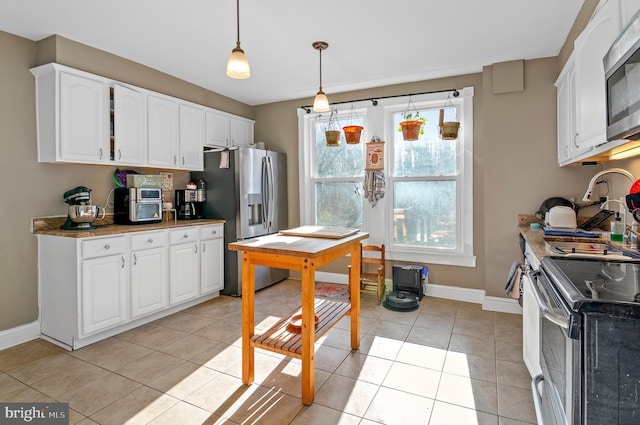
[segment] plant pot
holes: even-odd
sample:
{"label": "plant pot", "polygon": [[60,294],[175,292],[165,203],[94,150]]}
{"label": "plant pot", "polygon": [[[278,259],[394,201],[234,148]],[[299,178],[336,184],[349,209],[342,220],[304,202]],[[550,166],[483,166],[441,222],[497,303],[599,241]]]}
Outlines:
{"label": "plant pot", "polygon": [[399,123],[402,130],[403,138],[406,141],[413,141],[419,139],[420,131],[423,123],[420,121],[404,121]]}
{"label": "plant pot", "polygon": [[326,131],[325,132],[326,142],[326,146],[338,146],[340,143],[341,130],[328,130]]}
{"label": "plant pot", "polygon": [[344,132],[347,145],[348,144],[358,144],[360,141],[361,135],[363,128],[362,126],[351,125],[343,127]]}
{"label": "plant pot", "polygon": [[455,140],[458,136],[460,122],[452,121],[450,122],[443,122],[440,127],[440,138],[444,140]]}

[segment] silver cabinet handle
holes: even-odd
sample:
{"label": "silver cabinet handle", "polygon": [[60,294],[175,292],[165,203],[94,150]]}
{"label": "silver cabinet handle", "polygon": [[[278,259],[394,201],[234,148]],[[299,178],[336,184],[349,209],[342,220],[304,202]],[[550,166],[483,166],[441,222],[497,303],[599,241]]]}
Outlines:
{"label": "silver cabinet handle", "polygon": [[124,268],[125,266],[125,259],[123,255],[121,258],[121,268]]}
{"label": "silver cabinet handle", "polygon": [[101,147],[99,150],[99,159],[102,159],[103,155],[103,150]]}
{"label": "silver cabinet handle", "polygon": [[109,250],[110,249],[110,245],[109,244],[105,244],[104,247],[105,250]]}
{"label": "silver cabinet handle", "polygon": [[186,164],[185,163],[185,158],[186,157],[182,156],[182,165]]}
{"label": "silver cabinet handle", "polygon": [[151,238],[149,238],[147,242],[150,244],[154,243],[153,242],[153,239]]}
{"label": "silver cabinet handle", "polygon": [[575,133],[574,138],[574,144],[576,148],[578,147],[577,140],[577,136],[578,138],[579,133]]}
{"label": "silver cabinet handle", "polygon": [[118,151],[118,159],[120,160],[122,156],[121,154],[121,150],[119,148]]}
{"label": "silver cabinet handle", "polygon": [[177,158],[174,154],[173,156],[173,164],[175,165],[177,162]]}
{"label": "silver cabinet handle", "polygon": [[216,229],[215,231],[214,229],[211,233],[212,235],[216,235],[217,233]]}
{"label": "silver cabinet handle", "polygon": [[137,265],[137,256],[135,253],[133,256],[134,260],[133,264],[134,266]]}
{"label": "silver cabinet handle", "polygon": [[193,253],[197,254],[198,253],[198,249],[197,244],[194,244],[195,252]]}
{"label": "silver cabinet handle", "polygon": [[204,242],[202,244],[202,252],[204,253],[206,250],[206,246]]}
{"label": "silver cabinet handle", "polygon": [[183,237],[183,239],[188,239],[189,235],[188,237],[188,234],[184,234]]}

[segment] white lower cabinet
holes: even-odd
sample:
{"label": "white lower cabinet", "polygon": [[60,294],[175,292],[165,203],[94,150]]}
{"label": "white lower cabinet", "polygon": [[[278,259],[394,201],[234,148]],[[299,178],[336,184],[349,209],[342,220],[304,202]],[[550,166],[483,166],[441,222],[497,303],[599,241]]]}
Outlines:
{"label": "white lower cabinet", "polygon": [[109,256],[90,259],[82,261],[81,300],[81,336],[89,335],[125,322],[127,318],[127,298],[126,294],[127,270],[127,262],[123,254]]}
{"label": "white lower cabinet", "polygon": [[205,226],[200,229],[201,249],[201,269],[200,290],[201,294],[205,294],[224,289],[224,279],[223,268],[224,252],[223,229],[223,225],[216,225],[214,226]]}
{"label": "white lower cabinet", "polygon": [[130,274],[131,317],[135,318],[164,309],[168,304],[168,253],[166,231],[131,235]]}
{"label": "white lower cabinet", "polygon": [[[38,266],[41,313],[41,329],[42,337],[67,349],[76,349],[183,309],[216,296],[222,287],[223,225],[198,225],[147,232],[136,232],[115,236],[79,238],[38,234]],[[202,274],[207,280],[201,280],[201,257],[203,266]]]}
{"label": "white lower cabinet", "polygon": [[[532,378],[541,373],[540,360],[540,311],[535,297],[533,293],[532,282],[525,273],[522,280],[523,290],[523,301],[522,305],[523,313],[523,360]],[[539,263],[532,250],[527,246],[525,253],[533,269],[539,269]]]}

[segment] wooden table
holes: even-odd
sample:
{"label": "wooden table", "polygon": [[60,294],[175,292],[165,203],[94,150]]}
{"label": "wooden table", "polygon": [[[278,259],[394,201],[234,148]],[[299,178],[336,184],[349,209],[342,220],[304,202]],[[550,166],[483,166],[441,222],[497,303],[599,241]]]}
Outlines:
{"label": "wooden table", "polygon": [[[368,233],[358,232],[353,235],[338,239],[276,235],[272,235],[230,243],[229,250],[242,251],[242,381],[249,386],[254,380],[254,348],[257,347],[301,359],[302,365],[302,402],[307,405],[312,404],[314,397],[314,342],[348,313],[351,319],[351,349],[358,349],[360,336],[360,308],[359,273],[361,262],[359,245],[362,240],[368,238]],[[301,315],[302,315],[301,329],[294,329],[289,322],[290,317],[285,317],[261,335],[254,335],[254,312],[255,304],[254,265],[268,266],[301,271],[302,277]],[[350,296],[350,303],[314,298],[315,282],[315,270],[351,253]],[[314,315],[320,318],[314,330]]]}

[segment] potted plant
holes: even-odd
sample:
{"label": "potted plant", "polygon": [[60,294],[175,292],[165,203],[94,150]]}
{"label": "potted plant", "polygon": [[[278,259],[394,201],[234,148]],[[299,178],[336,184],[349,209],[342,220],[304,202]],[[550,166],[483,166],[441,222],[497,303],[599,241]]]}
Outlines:
{"label": "potted plant", "polygon": [[402,113],[402,117],[403,121],[400,121],[398,131],[402,132],[404,141],[409,141],[418,140],[419,136],[424,133],[423,125],[426,123],[427,119],[421,116],[419,111],[406,111]]}
{"label": "potted plant", "polygon": [[361,134],[363,130],[363,126],[357,125],[353,125],[352,121],[355,117],[355,110],[352,104],[349,112],[348,125],[343,126],[342,130],[344,131],[345,139],[347,144],[357,144],[360,142]]}
{"label": "potted plant", "polygon": [[326,142],[326,146],[339,146],[340,144],[341,131],[339,130],[337,114],[337,110],[332,110],[325,132]]}

